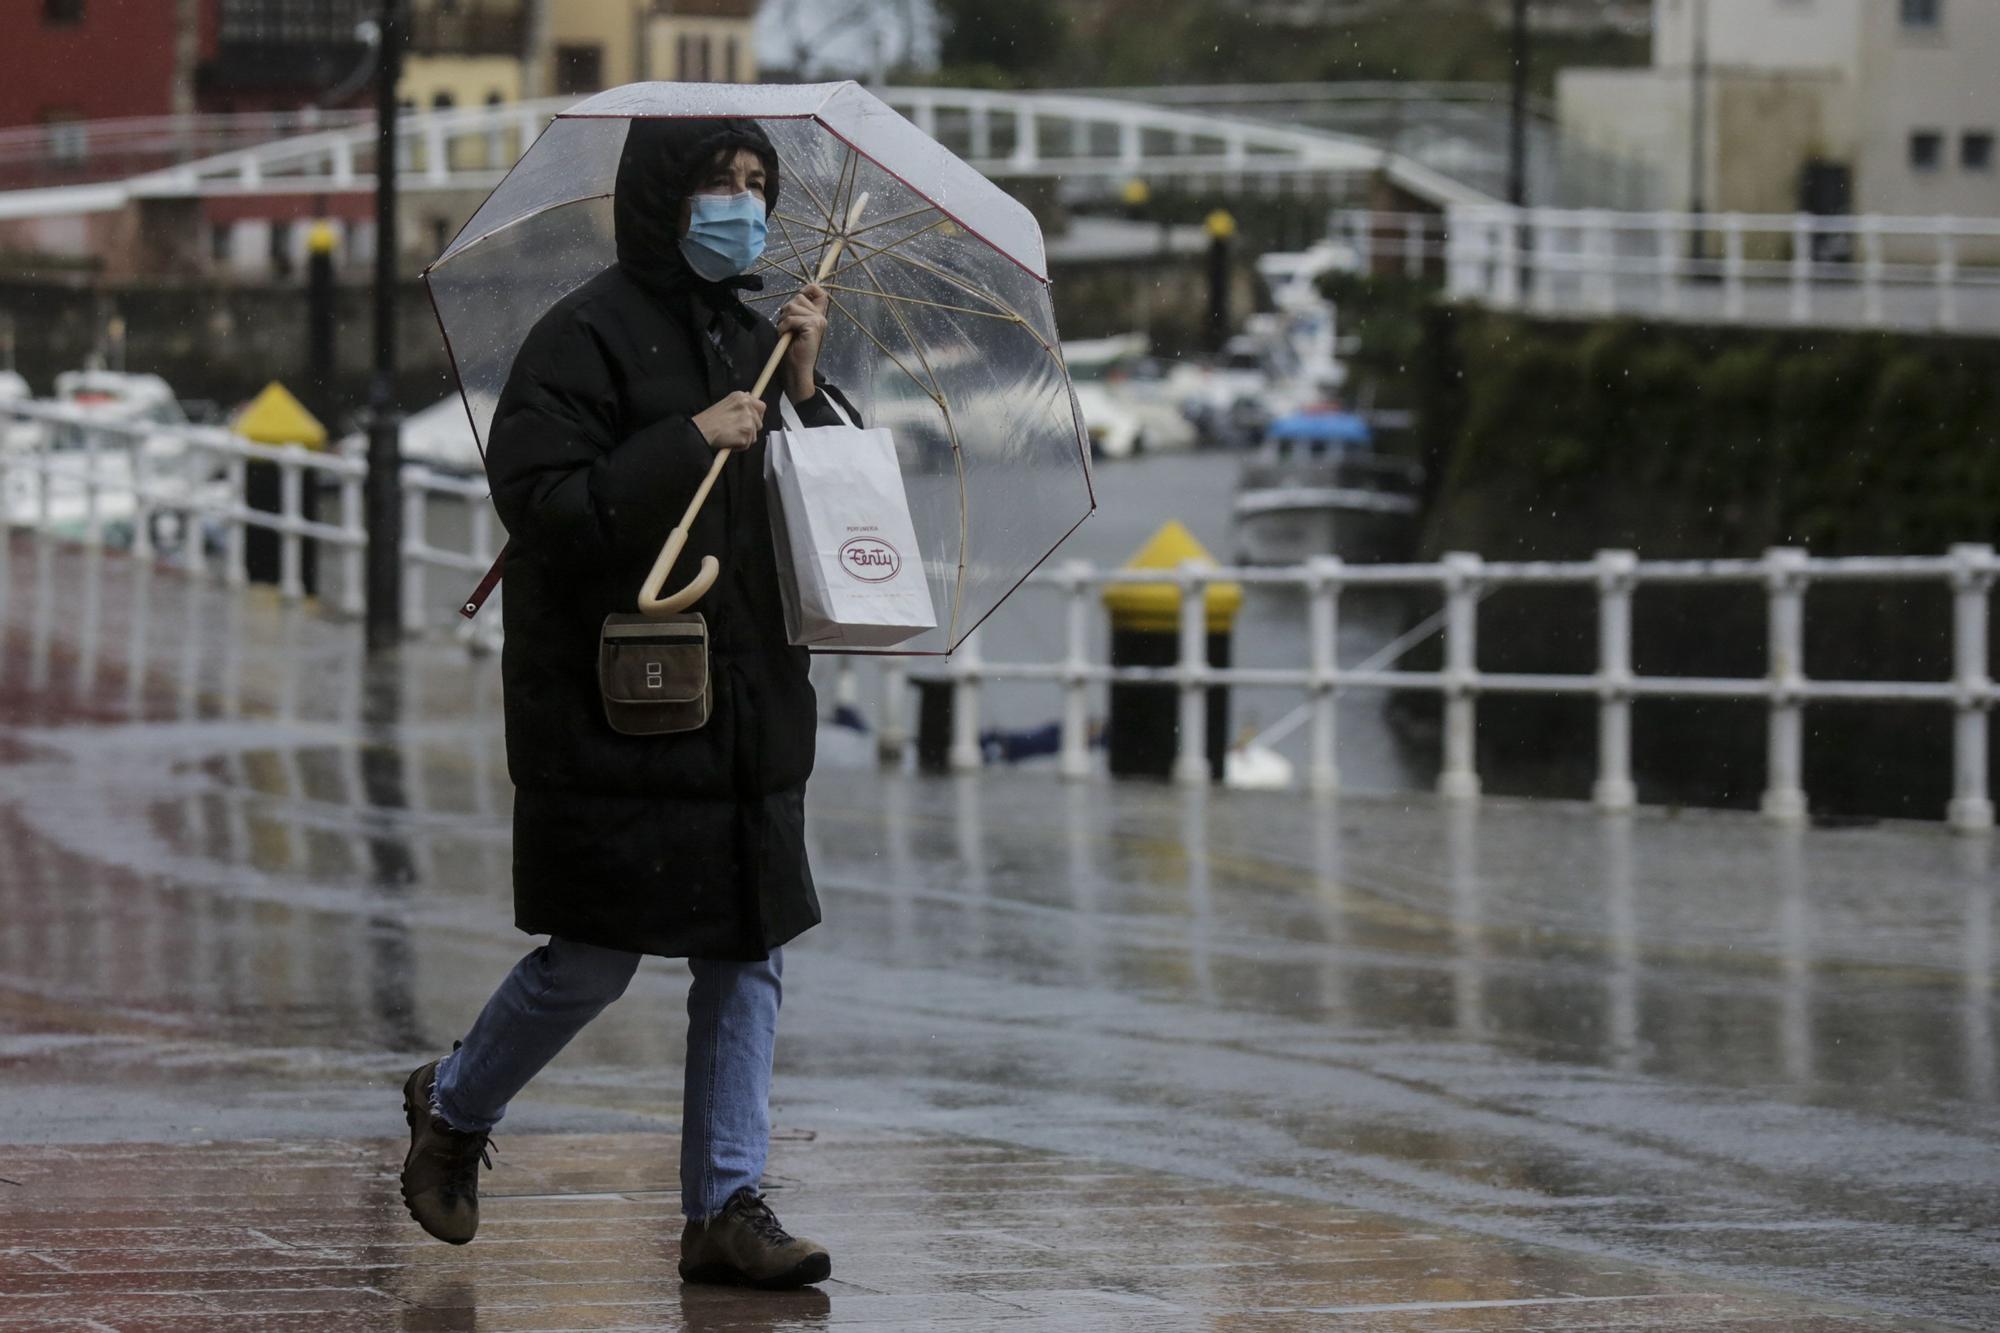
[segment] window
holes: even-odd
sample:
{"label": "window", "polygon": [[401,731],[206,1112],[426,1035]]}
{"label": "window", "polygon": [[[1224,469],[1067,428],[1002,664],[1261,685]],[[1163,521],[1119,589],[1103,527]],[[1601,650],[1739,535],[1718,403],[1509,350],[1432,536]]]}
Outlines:
{"label": "window", "polygon": [[1926,30],[1935,30],[1941,27],[1943,0],[1900,0],[1900,14],[1902,26],[1907,29]]}
{"label": "window", "polygon": [[45,25],[56,26],[73,26],[81,24],[84,18],[84,0],[43,0],[43,21]]}
{"label": "window", "polygon": [[434,110],[442,111],[452,109],[455,105],[455,97],[450,91],[438,91],[432,99],[432,106]]}
{"label": "window", "polygon": [[1971,172],[1988,172],[1994,169],[1994,134],[1990,131],[1967,131],[1962,135],[1960,147],[1960,164],[1963,170]]}
{"label": "window", "polygon": [[725,65],[721,75],[725,81],[736,82],[741,78],[738,69],[739,52],[737,39],[732,35],[725,40]]}
{"label": "window", "polygon": [[47,152],[50,161],[59,166],[76,166],[84,163],[88,154],[88,128],[80,115],[73,111],[47,111],[43,118],[46,129]]}
{"label": "window", "polygon": [[211,226],[209,254],[212,262],[217,265],[223,265],[230,262],[233,252],[233,228],[230,224],[220,223]]}
{"label": "window", "polygon": [[1929,172],[1938,170],[1942,164],[1944,135],[1937,130],[1918,130],[1912,132],[1909,138],[1909,164],[1914,171]]}
{"label": "window", "polygon": [[556,50],[556,91],[560,94],[579,94],[599,91],[602,87],[602,47],[597,45],[559,45]]}
{"label": "window", "polygon": [[676,80],[685,82],[692,80],[692,63],[690,37],[683,32],[676,37]]}

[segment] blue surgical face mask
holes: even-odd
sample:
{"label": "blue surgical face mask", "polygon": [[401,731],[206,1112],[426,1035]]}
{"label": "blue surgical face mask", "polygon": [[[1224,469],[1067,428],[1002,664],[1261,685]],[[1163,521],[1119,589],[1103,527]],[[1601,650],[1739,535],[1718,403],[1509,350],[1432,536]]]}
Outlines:
{"label": "blue surgical face mask", "polygon": [[699,194],[692,195],[689,227],[680,247],[691,268],[704,279],[715,281],[747,272],[764,251],[767,233],[764,203],[749,191],[729,195]]}

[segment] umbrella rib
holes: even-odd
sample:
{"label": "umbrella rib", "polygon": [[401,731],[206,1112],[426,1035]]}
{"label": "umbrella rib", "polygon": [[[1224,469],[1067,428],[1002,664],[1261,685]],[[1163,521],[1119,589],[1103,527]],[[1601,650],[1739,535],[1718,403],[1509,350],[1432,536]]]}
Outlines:
{"label": "umbrella rib", "polygon": [[799,269],[795,272],[786,269],[788,275],[798,277],[803,284],[811,285],[812,266],[806,259],[788,225],[782,231],[799,265]]}
{"label": "umbrella rib", "polygon": [[[900,254],[889,248],[872,246],[864,242],[856,242],[851,248],[870,251],[872,255],[880,255],[928,272],[966,293],[986,301],[996,307],[1004,316],[1015,321],[1053,358],[1056,354],[1055,349],[1023,315],[1003,300],[972,285],[946,270],[922,260]],[[850,267],[864,263],[866,259],[858,256],[846,265],[838,266],[831,276],[837,278]]]}
{"label": "umbrella rib", "polygon": [[845,303],[829,293],[829,300],[893,363],[942,409],[944,405],[934,385],[930,385],[913,371],[868,328]]}
{"label": "umbrella rib", "polygon": [[[951,406],[938,384],[935,368],[931,366],[923,343],[911,328],[902,310],[892,302],[889,308],[931,379],[935,398],[944,417],[947,433],[952,443],[955,475],[959,491],[960,546],[957,563],[957,576],[954,581],[951,619],[947,631],[948,641],[954,633],[962,610],[967,551],[969,546],[969,507],[966,485],[963,448],[959,439]],[[887,300],[888,294],[867,260],[857,260],[861,269],[880,296]]]}
{"label": "umbrella rib", "polygon": [[1021,318],[1017,315],[948,304],[900,294],[890,294],[875,288],[866,288],[837,284],[830,281],[822,285],[829,291],[838,291],[879,298],[887,301],[921,306],[993,320],[1004,323],[1019,323]]}
{"label": "umbrella rib", "polygon": [[[880,228],[938,211],[935,206],[927,205],[902,214],[860,227],[847,234],[851,237],[857,237]],[[772,219],[791,223],[827,234],[839,234],[810,221],[782,214],[771,214]]]}
{"label": "umbrella rib", "polygon": [[802,173],[798,176],[798,183],[810,199],[826,218],[826,230],[830,232],[835,228],[836,221],[831,211],[813,188],[811,181]]}

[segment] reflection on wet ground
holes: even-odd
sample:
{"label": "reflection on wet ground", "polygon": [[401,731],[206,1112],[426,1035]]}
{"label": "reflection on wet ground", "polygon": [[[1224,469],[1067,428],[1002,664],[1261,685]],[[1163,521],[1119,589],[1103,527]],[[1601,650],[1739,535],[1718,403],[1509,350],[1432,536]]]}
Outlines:
{"label": "reflection on wet ground", "polygon": [[[2000,1328],[2000,1089],[1994,1053],[1994,846],[1925,826],[1779,832],[1747,818],[1655,812],[1613,821],[1564,805],[1346,800],[1054,782],[1019,773],[935,781],[859,768],[823,771],[812,792],[815,856],[829,920],[794,950],[775,1114],[794,1132],[780,1167],[802,1216],[847,1244],[832,1322],[1052,1319],[1048,1326],[1295,1327],[1338,1307],[1343,1327],[1805,1327],[1802,1309],[1731,1283]],[[456,1034],[526,940],[508,924],[508,810],[495,663],[440,643],[367,664],[356,627],[126,563],[17,540],[0,571],[7,635],[0,665],[0,1144],[0,1179],[51,1181],[81,1164],[204,1199],[199,1226],[231,1226],[217,1155],[61,1145],[255,1140],[275,1179],[294,1169],[344,1234],[276,1242],[345,1255],[388,1245],[393,1273],[313,1280],[448,1309],[458,1252],[423,1246],[393,1205],[392,1155],[372,1138],[398,1131],[393,1081]],[[572,1236],[651,1273],[642,1301],[682,1299],[620,1220],[666,1215],[678,1097],[680,968],[660,962],[521,1099],[490,1191],[534,1195],[539,1171],[626,1174],[565,1195]],[[98,1223],[0,1183],[0,1293],[68,1291],[28,1250],[77,1266],[57,1232]],[[1020,1309],[843,1303],[967,1290],[960,1259]],[[509,1260],[481,1238],[477,1328],[556,1325],[491,1317]],[[1533,1304],[1595,1292],[1732,1302],[1698,1309]],[[1290,1236],[1268,1275],[1240,1265],[1256,1217]],[[535,1238],[544,1212],[499,1209],[535,1262],[571,1261]],[[762,1318],[737,1303],[691,1314],[676,1303],[659,1318],[714,1328]],[[992,1186],[968,1187],[953,1154],[983,1154]],[[1299,1238],[1352,1238],[1362,1224],[1383,1240],[1380,1252]],[[1150,1307],[1094,1305],[1109,1290]]]}

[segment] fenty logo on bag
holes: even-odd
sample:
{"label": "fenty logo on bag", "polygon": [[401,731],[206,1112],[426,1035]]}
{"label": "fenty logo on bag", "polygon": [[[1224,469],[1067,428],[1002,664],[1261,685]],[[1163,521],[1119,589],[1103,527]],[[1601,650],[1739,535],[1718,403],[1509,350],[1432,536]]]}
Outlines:
{"label": "fenty logo on bag", "polygon": [[901,558],[893,546],[875,537],[858,537],[848,541],[841,547],[839,555],[841,566],[851,576],[861,581],[872,583],[884,582],[894,578],[900,572]]}

